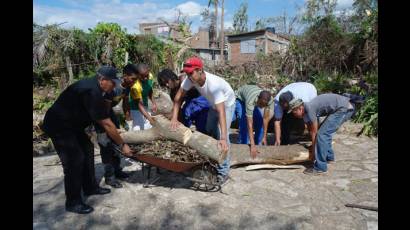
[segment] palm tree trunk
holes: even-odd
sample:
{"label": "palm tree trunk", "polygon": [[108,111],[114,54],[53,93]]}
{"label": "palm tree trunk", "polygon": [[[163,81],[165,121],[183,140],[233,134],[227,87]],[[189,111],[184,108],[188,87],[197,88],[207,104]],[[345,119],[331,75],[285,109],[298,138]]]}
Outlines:
{"label": "palm tree trunk", "polygon": [[218,32],[217,29],[218,31],[217,27],[218,23],[217,24],[218,16],[218,1],[216,0],[214,0],[215,16],[215,24],[214,26],[215,30],[214,37],[213,41],[215,45],[215,47],[219,47],[217,45],[217,36]]}
{"label": "palm tree trunk", "polygon": [[220,62],[223,66],[224,62],[224,0],[222,0],[221,7],[221,25],[220,42],[221,46],[220,47],[221,51],[220,58],[221,59]]}
{"label": "palm tree trunk", "polygon": [[69,76],[67,84],[68,85],[72,84],[74,80],[73,72],[70,58],[69,56],[66,56],[65,61],[66,59],[66,66]]}

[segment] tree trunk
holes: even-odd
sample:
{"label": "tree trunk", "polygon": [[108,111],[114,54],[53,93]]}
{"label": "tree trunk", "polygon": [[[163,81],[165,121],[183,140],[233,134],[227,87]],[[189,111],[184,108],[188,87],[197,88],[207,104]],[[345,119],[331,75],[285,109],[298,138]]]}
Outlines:
{"label": "tree trunk", "polygon": [[282,165],[299,163],[308,161],[309,153],[307,149],[303,146],[298,144],[291,145],[273,146],[257,146],[258,151],[260,152],[256,158],[252,159],[250,156],[250,148],[248,145],[240,144],[231,144],[231,166],[235,166],[253,164],[265,164],[269,163],[274,164],[282,164]]}
{"label": "tree trunk", "polygon": [[[162,115],[153,116],[155,123],[153,129],[127,132],[120,134],[126,143],[133,144],[139,144],[148,142],[162,138],[170,139],[184,144],[196,150],[201,154],[220,163],[222,163],[226,155],[221,153],[217,146],[217,140],[199,132],[193,132],[188,128],[181,124],[176,131],[170,131],[170,121]],[[249,149],[249,145],[237,144],[231,144],[231,165],[234,166],[253,164],[271,163],[284,165],[298,163],[308,161],[308,150],[301,145],[271,146],[257,146],[260,153],[257,158],[253,159],[250,158]],[[170,98],[166,93],[159,91],[159,96],[154,98],[157,104],[159,114],[170,114],[172,110],[172,102]]]}
{"label": "tree trunk", "polygon": [[201,154],[208,157],[213,160],[217,161],[218,163],[222,163],[225,158],[225,154],[221,154],[221,153],[217,147],[217,142],[214,138],[210,137],[198,132],[194,133],[188,128],[180,124],[176,131],[170,131],[170,121],[162,115],[153,116],[155,122],[154,127],[151,129],[139,131],[135,131],[123,133],[121,135],[125,142],[131,144],[138,144],[147,142],[162,138],[170,139],[187,145],[196,150]]}
{"label": "tree trunk", "polygon": [[220,58],[221,58],[220,62],[223,66],[225,60],[224,59],[224,0],[222,0],[221,5],[222,9],[221,10],[221,28],[220,39],[221,43],[220,50],[221,48]]}
{"label": "tree trunk", "polygon": [[74,80],[73,72],[71,62],[69,56],[66,56],[66,65],[68,72],[69,76],[67,84],[67,86],[72,84]]}
{"label": "tree trunk", "polygon": [[124,65],[127,65],[128,63],[129,53],[127,52],[125,52],[125,56]]}
{"label": "tree trunk", "polygon": [[[231,166],[240,166],[254,164],[275,164],[284,165],[300,163],[308,161],[308,150],[300,144],[277,146],[258,146],[259,154],[255,159],[251,159],[249,151],[249,146],[242,144],[231,144],[230,155],[231,153]],[[140,131],[136,131],[121,133],[121,135],[125,142],[131,144],[139,144],[148,142],[162,138],[165,138],[175,140],[182,140],[183,134],[178,131],[173,133],[168,131],[163,133],[164,130],[167,126],[165,120],[155,117],[156,122],[160,122],[162,124],[151,129]],[[225,159],[225,155],[220,153],[219,149],[217,147],[217,140],[199,132],[193,132],[187,142],[188,146],[196,150],[201,154],[220,163]]]}
{"label": "tree trunk", "polygon": [[215,32],[213,41],[216,48],[217,46],[218,48],[217,43],[217,36],[218,32],[217,29],[218,31],[217,27],[218,23],[217,24],[218,20],[218,0],[214,0],[215,16],[215,26],[214,24]]}

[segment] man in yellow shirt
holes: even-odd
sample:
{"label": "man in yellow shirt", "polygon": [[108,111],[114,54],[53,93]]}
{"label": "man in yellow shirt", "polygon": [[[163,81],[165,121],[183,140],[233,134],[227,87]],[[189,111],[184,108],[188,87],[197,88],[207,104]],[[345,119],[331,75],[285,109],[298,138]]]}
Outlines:
{"label": "man in yellow shirt", "polygon": [[148,98],[152,103],[152,111],[156,112],[157,107],[155,102],[152,98],[153,92],[152,85],[153,87],[153,77],[152,73],[150,73],[148,65],[141,63],[137,65],[138,77],[137,81],[133,85],[130,90],[129,104],[131,112],[131,116],[133,120],[132,130],[143,130],[152,128],[152,125],[154,121],[151,115],[151,111],[148,107]]}

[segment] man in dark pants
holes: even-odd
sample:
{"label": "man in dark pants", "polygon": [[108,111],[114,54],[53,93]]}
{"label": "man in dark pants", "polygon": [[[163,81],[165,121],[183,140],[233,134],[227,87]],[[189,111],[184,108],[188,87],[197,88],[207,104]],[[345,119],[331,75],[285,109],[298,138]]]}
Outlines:
{"label": "man in dark pants", "polygon": [[[121,183],[116,179],[124,180],[130,176],[127,173],[123,172],[121,166],[120,168],[121,159],[120,155],[113,149],[113,144],[111,139],[107,135],[103,127],[102,127],[97,123],[94,124],[97,134],[98,144],[100,148],[101,158],[104,165],[104,172],[105,183],[115,188],[119,188],[123,187]],[[120,127],[119,121],[112,108],[118,104],[122,99],[123,103],[123,109],[125,114],[129,113],[129,106],[125,106],[128,101],[129,89],[132,85],[134,81],[132,80],[137,78],[137,70],[135,65],[129,64],[123,68],[123,82],[117,85],[111,93],[105,95],[105,99],[107,104],[108,109],[110,112],[110,118],[118,130]]]}
{"label": "man in dark pants", "polygon": [[101,67],[98,71],[96,77],[82,80],[76,82],[65,89],[46,113],[43,123],[42,129],[51,139],[63,166],[66,201],[65,206],[67,211],[82,214],[86,214],[92,212],[93,208],[84,203],[81,196],[81,188],[86,196],[98,194],[107,194],[111,190],[99,187],[95,178],[94,159],[94,148],[92,143],[84,130],[88,126],[97,121],[106,131],[116,144],[120,145],[122,151],[126,156],[131,156],[132,152],[128,145],[124,143],[115,126],[111,120],[103,96],[112,91],[118,79],[116,76],[117,70],[112,67]]}

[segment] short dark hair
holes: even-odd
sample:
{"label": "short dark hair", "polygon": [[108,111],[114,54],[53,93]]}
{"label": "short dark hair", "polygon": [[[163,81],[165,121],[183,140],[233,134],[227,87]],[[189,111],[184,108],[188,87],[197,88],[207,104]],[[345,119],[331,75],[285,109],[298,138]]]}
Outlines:
{"label": "short dark hair", "polygon": [[167,82],[170,80],[176,81],[177,79],[178,81],[178,77],[171,69],[165,68],[167,69],[164,69],[160,72],[158,73],[157,78],[158,82],[161,87],[165,87]]}
{"label": "short dark hair", "polygon": [[137,73],[141,74],[143,71],[144,73],[144,71],[149,69],[149,66],[147,64],[143,63],[140,63],[136,65],[136,67]]}
{"label": "short dark hair", "polygon": [[279,97],[279,102],[282,106],[285,103],[289,103],[293,98],[294,100],[294,98],[293,94],[289,91],[285,91],[287,92],[283,92]]}
{"label": "short dark hair", "polygon": [[124,75],[130,76],[134,74],[137,74],[138,73],[137,70],[136,66],[133,64],[127,64],[127,65],[123,67],[123,71],[122,71]]}
{"label": "short dark hair", "polygon": [[271,93],[269,91],[265,90],[264,90],[260,92],[259,97],[260,98],[262,98],[268,101],[270,101],[271,97]]}

